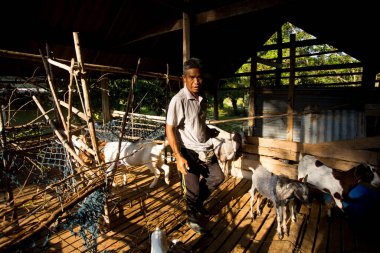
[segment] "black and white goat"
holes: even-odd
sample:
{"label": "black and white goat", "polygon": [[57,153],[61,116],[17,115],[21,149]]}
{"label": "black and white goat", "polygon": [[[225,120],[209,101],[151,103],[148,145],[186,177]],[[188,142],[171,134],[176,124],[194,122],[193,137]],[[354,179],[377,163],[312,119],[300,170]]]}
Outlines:
{"label": "black and white goat", "polygon": [[251,218],[253,218],[253,206],[255,193],[257,192],[258,197],[256,205],[257,207],[257,216],[261,215],[260,203],[262,197],[269,199],[273,204],[276,212],[277,226],[277,232],[279,239],[283,239],[283,230],[289,236],[289,231],[286,223],[287,217],[287,207],[290,207],[291,219],[294,223],[296,219],[295,212],[295,206],[294,199],[297,198],[303,203],[309,205],[309,189],[306,184],[286,177],[273,174],[260,164],[256,169],[252,169],[252,185],[250,191],[251,198],[250,199],[250,208]]}
{"label": "black and white goat", "polygon": [[331,207],[335,204],[339,209],[343,211],[343,201],[348,198],[349,192],[360,182],[364,182],[370,184],[376,188],[380,187],[380,178],[377,169],[373,166],[366,164],[361,164],[347,171],[340,171],[329,167],[324,164],[314,156],[309,154],[301,156],[298,166],[298,179],[301,181],[307,182],[317,189],[332,196],[333,203],[328,205],[328,216],[331,217]]}

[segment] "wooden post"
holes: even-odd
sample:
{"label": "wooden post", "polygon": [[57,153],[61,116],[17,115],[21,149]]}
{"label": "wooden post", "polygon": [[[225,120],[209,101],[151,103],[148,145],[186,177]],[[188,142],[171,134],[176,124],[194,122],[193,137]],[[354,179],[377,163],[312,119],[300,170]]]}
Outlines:
{"label": "wooden post", "polygon": [[[187,12],[183,12],[183,52],[183,62],[184,62],[190,58],[190,20],[189,15]],[[186,4],[186,1],[185,2]]]}
{"label": "wooden post", "polygon": [[282,42],[282,29],[281,26],[277,32],[277,45],[279,45],[279,47],[277,50],[277,57],[276,62],[278,66],[276,66],[275,79],[275,85],[276,87],[280,87],[281,85],[281,78],[282,60],[283,56],[282,51],[282,46],[281,48]]}
{"label": "wooden post", "polygon": [[84,69],[83,67],[83,63],[80,48],[79,37],[77,32],[74,32],[73,35],[75,47],[76,55],[80,72],[81,81],[83,94],[84,98],[85,108],[85,113],[87,117],[87,123],[91,139],[92,146],[95,152],[95,159],[98,165],[101,165],[101,161],[99,157],[98,144],[97,146],[96,134],[94,125],[94,121],[92,115],[89,95],[88,90],[88,86],[85,78],[86,74]]}
{"label": "wooden post", "polygon": [[[256,51],[252,54],[251,61],[251,70],[250,83],[249,96],[248,113],[248,117],[254,117],[255,115],[255,95],[256,91],[255,91],[257,84],[257,79],[256,75],[257,71],[257,53]],[[253,136],[254,132],[255,120],[254,118],[248,120],[248,136]]]}
{"label": "wooden post", "polygon": [[111,119],[109,103],[109,88],[108,84],[109,80],[107,76],[105,76],[101,78],[101,86],[102,104],[103,121],[103,125],[104,125],[110,121]]}
{"label": "wooden post", "polygon": [[293,118],[294,110],[294,96],[295,76],[295,46],[295,34],[291,34],[290,37],[290,69],[289,80],[288,101],[288,107],[287,111],[288,115],[287,120],[287,140],[289,141],[293,141],[293,137],[294,117]]}

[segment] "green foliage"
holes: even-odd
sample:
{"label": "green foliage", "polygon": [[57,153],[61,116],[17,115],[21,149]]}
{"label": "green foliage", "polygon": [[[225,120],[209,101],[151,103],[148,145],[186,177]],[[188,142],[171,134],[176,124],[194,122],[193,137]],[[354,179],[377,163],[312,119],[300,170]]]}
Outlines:
{"label": "green foliage", "polygon": [[[162,80],[151,80],[137,79],[134,91],[134,96],[132,108],[135,113],[159,115],[163,115],[166,108],[166,95],[165,85]],[[110,79],[108,84],[109,88],[108,95],[109,93],[109,101],[111,110],[115,110],[124,111],[127,105],[129,92],[131,84],[131,79],[118,79],[112,80]],[[93,81],[90,90],[91,104],[93,115],[98,121],[101,117],[102,104],[101,95],[100,83],[96,81]]]}
{"label": "green foliage", "polygon": [[[277,49],[262,51],[257,52],[258,59],[257,70],[257,86],[262,87],[285,86],[289,84],[289,72],[285,71],[290,68],[290,49],[285,47],[281,51],[282,57],[280,62],[284,71],[280,72],[280,79],[276,79],[276,67],[271,64],[267,64],[268,61],[274,63],[278,62],[279,52]],[[332,46],[327,44],[318,44],[310,46],[296,47],[296,68],[330,65],[335,65],[358,62],[356,59],[338,50]],[[342,69],[320,70],[296,71],[295,85],[334,85],[338,83],[344,84],[361,80],[361,68],[340,68]],[[226,110],[222,113],[228,112],[226,115],[246,115],[245,111],[239,111],[237,105],[239,99],[245,104],[247,104],[248,92],[250,85],[250,76],[242,76],[225,80],[220,84],[218,98],[219,111]],[[314,36],[299,28],[290,23],[284,23],[281,29],[281,33],[282,43],[289,43],[291,34],[296,34],[296,41],[302,41],[315,39]],[[249,73],[251,70],[251,59],[250,59],[238,69],[235,73]],[[267,41],[264,45],[276,45],[278,41],[278,34],[274,33]],[[226,104],[226,99],[231,102]],[[281,82],[276,84],[276,80]]]}

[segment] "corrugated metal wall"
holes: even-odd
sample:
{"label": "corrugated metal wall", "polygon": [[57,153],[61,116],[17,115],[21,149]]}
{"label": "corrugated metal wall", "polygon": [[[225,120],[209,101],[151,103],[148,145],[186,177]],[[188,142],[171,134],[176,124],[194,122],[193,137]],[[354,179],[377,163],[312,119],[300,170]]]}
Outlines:
{"label": "corrugated metal wall", "polygon": [[[366,136],[366,132],[365,115],[364,111],[356,109],[327,109],[330,108],[335,108],[347,102],[347,97],[322,97],[318,94],[309,94],[297,97],[295,104],[295,110],[298,115],[294,117],[293,141],[308,143],[317,143],[329,141],[343,140],[347,140]],[[283,116],[256,120],[255,136],[286,140],[287,136],[287,117]],[[287,112],[287,96],[284,94],[277,95],[273,94],[263,94],[257,98],[257,114],[266,115],[279,115]]]}

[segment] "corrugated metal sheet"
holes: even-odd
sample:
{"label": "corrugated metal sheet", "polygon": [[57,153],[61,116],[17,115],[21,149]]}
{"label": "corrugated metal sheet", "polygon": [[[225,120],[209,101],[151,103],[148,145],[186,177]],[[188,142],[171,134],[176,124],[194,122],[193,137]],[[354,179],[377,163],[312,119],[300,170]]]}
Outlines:
{"label": "corrugated metal sheet", "polygon": [[353,110],[327,110],[317,114],[307,114],[301,117],[301,129],[300,142],[309,143],[317,143],[331,141],[354,139],[360,137],[365,137],[365,117],[364,113]]}
{"label": "corrugated metal sheet", "polygon": [[[318,143],[322,142],[353,139],[366,136],[366,117],[364,111],[349,109],[327,109],[321,110],[318,108],[332,108],[342,104],[342,98],[336,97],[333,100],[328,97],[321,98],[319,95],[298,96],[295,105],[295,112],[300,116],[294,116],[293,141],[308,143]],[[260,137],[287,140],[287,116],[282,117],[277,117],[261,119],[257,119],[254,135]],[[283,95],[273,95],[272,93],[270,97],[264,95],[258,98],[257,113],[263,115],[278,115],[286,113],[287,109],[287,97]]]}

